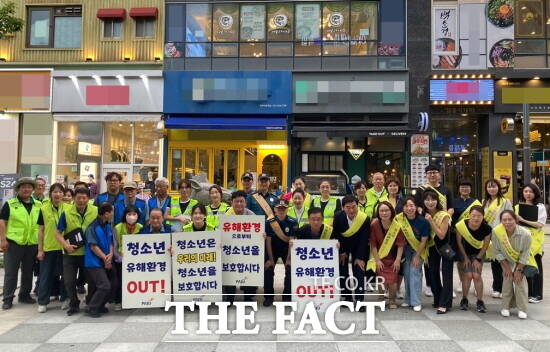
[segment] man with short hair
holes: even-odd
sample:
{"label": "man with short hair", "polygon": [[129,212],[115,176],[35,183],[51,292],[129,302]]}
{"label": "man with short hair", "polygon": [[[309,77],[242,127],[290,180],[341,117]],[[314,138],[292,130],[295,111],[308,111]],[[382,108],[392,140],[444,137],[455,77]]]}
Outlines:
{"label": "man with short hair", "polygon": [[163,214],[161,209],[155,208],[150,211],[149,220],[149,225],[143,227],[140,233],[143,234],[148,234],[171,233],[171,229],[169,225],[165,224]]}
{"label": "man with short hair", "polygon": [[79,308],[80,302],[77,295],[77,274],[78,270],[84,271],[84,235],[87,228],[96,220],[98,212],[97,206],[89,205],[89,189],[79,188],[75,190],[75,199],[74,204],[67,206],[60,216],[57,228],[56,237],[58,241],[64,248],[63,263],[63,277],[68,297],[70,300],[67,315],[72,315],[79,312]]}
{"label": "man with short hair", "polygon": [[47,202],[49,199],[46,195],[45,193],[46,189],[46,181],[44,178],[40,177],[35,177],[36,186],[33,194],[33,198],[43,203]]}
{"label": "man with short hair", "polygon": [[156,208],[160,208],[164,214],[166,214],[166,210],[171,207],[171,199],[168,194],[169,182],[167,178],[163,177],[158,177],[154,182],[155,192],[155,196],[148,200],[148,205],[149,211]]}
{"label": "man with short hair", "polygon": [[331,239],[333,230],[332,226],[325,224],[324,225],[323,212],[321,208],[315,207],[311,207],[308,212],[308,224],[303,226],[297,230],[296,235],[296,239]]}
{"label": "man with short hair", "polygon": [[433,190],[438,196],[440,202],[444,209],[452,216],[454,213],[454,199],[453,194],[446,186],[441,183],[441,176],[440,169],[437,165],[431,164],[425,168],[426,177],[428,182],[426,185],[421,186],[416,190],[415,199],[419,212],[423,211],[422,210],[423,202],[423,192],[426,190]]}
{"label": "man with short hair", "polygon": [[273,206],[278,203],[278,197],[272,193],[269,192],[270,184],[270,176],[264,173],[258,177],[258,190],[253,193],[248,195],[247,200],[247,208],[254,212],[257,215],[266,215],[270,209],[272,213]]}
{"label": "man with short hair", "polygon": [[250,172],[246,172],[242,175],[241,179],[242,187],[244,192],[248,195],[248,194],[252,194],[254,192],[253,185],[254,177],[252,173]]}
{"label": "man with short hair", "polygon": [[113,206],[107,202],[103,202],[98,209],[98,217],[87,229],[85,235],[86,240],[84,262],[89,279],[89,298],[87,314],[91,317],[96,318],[109,311],[105,306],[108,300],[111,290],[117,283],[116,271],[113,269],[112,262],[114,251],[114,237],[111,222],[114,212]]}
{"label": "man with short hair", "polygon": [[4,253],[4,268],[5,272],[3,288],[3,302],[2,309],[6,310],[11,308],[18,282],[18,273],[21,266],[21,285],[19,291],[18,301],[22,303],[33,304],[37,302],[30,295],[32,287],[33,267],[37,253],[38,229],[37,221],[39,216],[42,203],[31,196],[36,187],[36,181],[30,177],[19,178],[15,185],[16,197],[9,200],[3,205],[0,215],[0,247]]}
{"label": "man with short hair", "polygon": [[114,224],[115,226],[123,221],[123,217],[124,211],[128,205],[132,205],[136,206],[140,212],[138,222],[139,223],[144,226],[149,217],[149,213],[148,206],[146,202],[136,197],[138,188],[136,182],[128,182],[123,186],[124,194],[124,200],[118,200],[114,205]]}
{"label": "man with short hair", "polygon": [[388,195],[388,193],[385,187],[385,178],[384,174],[380,172],[373,173],[372,179],[373,187],[369,188],[366,193],[367,204],[366,207],[366,213],[370,220],[373,218],[374,210],[380,199],[381,198]]}
{"label": "man with short hair", "polygon": [[[343,211],[339,212],[334,219],[333,237],[339,241],[340,283],[342,290],[342,295],[345,300],[353,302],[350,287],[356,284],[348,285],[355,280],[358,284],[355,290],[355,301],[362,301],[364,297],[364,281],[366,266],[366,262],[368,259],[369,248],[368,244],[370,229],[369,220],[366,214],[358,210],[358,200],[352,195],[346,195],[342,200]],[[352,259],[352,271],[353,281],[348,279],[349,273],[349,260]]]}
{"label": "man with short hair", "polygon": [[97,208],[100,204],[104,202],[108,202],[114,205],[118,201],[124,199],[124,195],[120,188],[123,177],[117,172],[110,172],[105,176],[105,180],[107,185],[107,192],[102,193],[97,196],[94,204]]}

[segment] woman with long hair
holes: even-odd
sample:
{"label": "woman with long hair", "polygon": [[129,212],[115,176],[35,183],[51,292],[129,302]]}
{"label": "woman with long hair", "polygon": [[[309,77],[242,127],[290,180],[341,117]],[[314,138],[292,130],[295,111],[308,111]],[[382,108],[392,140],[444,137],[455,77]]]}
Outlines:
{"label": "woman with long hair", "polygon": [[186,225],[184,225],[182,231],[185,232],[210,231],[214,231],[216,227],[206,221],[207,213],[206,207],[201,204],[197,204],[192,207],[191,212],[192,221]]}

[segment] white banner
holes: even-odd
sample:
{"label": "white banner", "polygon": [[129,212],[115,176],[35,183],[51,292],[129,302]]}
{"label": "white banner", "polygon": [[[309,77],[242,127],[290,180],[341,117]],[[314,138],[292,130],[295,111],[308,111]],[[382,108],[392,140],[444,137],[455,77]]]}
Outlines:
{"label": "white banner", "polygon": [[298,310],[303,310],[305,306],[308,302],[313,301],[317,311],[323,312],[332,303],[340,301],[340,295],[337,289],[336,282],[339,278],[339,258],[337,246],[338,240],[294,240],[291,249],[291,260],[292,276],[291,281],[292,287],[293,301],[298,302]]}
{"label": "white banner", "polygon": [[208,301],[212,302],[221,301],[221,296],[210,294],[222,294],[221,251],[220,241],[221,235],[219,231],[204,231],[202,232],[188,232],[172,233],[172,246],[174,253],[172,258],[173,278],[174,301]]}
{"label": "white banner", "polygon": [[435,5],[431,7],[433,11],[432,16],[432,55],[459,55],[458,26],[458,7],[455,5]]}
{"label": "white banner", "polygon": [[165,295],[172,293],[171,284],[171,259],[169,251],[170,241],[170,234],[151,234],[149,235],[129,235],[123,236],[122,290],[122,304],[124,309],[133,308],[141,308],[164,307],[167,300],[170,300],[170,296]]}
{"label": "white banner", "polygon": [[242,286],[264,286],[264,255],[265,251],[264,246],[265,220],[265,216],[227,215],[222,215],[220,218],[220,228],[222,232],[222,259],[223,285]]}

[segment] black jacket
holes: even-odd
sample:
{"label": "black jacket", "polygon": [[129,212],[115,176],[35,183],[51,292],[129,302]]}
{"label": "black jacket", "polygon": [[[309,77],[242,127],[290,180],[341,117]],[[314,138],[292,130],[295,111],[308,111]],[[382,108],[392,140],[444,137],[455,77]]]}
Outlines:
{"label": "black jacket", "polygon": [[349,229],[347,217],[344,211],[339,211],[334,218],[333,227],[333,234],[332,238],[337,239],[340,243],[339,253],[342,254],[346,253],[352,255],[354,259],[360,259],[366,261],[369,256],[369,249],[368,245],[369,241],[370,225],[370,219],[366,219],[362,226],[355,234],[350,237],[345,237],[341,234]]}

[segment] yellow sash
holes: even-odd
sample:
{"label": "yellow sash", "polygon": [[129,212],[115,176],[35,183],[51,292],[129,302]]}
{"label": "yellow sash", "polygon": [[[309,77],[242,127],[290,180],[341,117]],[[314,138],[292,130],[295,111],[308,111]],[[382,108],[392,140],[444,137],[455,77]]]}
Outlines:
{"label": "yellow sash", "polygon": [[441,193],[434,187],[428,184],[427,184],[422,187],[424,191],[425,190],[430,190],[434,191],[437,195],[439,199],[439,201],[442,206],[444,210],[447,210],[447,201],[446,196]]}
{"label": "yellow sash", "polygon": [[[392,221],[390,226],[378,251],[379,258],[382,259],[386,257],[390,252],[396,239],[401,227],[398,222]],[[367,265],[367,270],[371,270],[376,272],[376,263],[375,258],[369,258]],[[380,222],[380,227],[383,224]]]}
{"label": "yellow sash", "polygon": [[226,212],[225,214],[228,215],[236,215],[234,210],[231,206]]}
{"label": "yellow sash", "polygon": [[[496,217],[499,210],[506,202],[504,199],[495,198],[489,205],[485,211],[485,215],[484,217],[486,221],[491,226]],[[499,202],[500,200],[501,204],[499,206]]]}
{"label": "yellow sash", "polygon": [[[442,225],[443,220],[447,217],[451,218],[450,214],[445,211],[438,211],[433,217],[433,219],[435,223],[438,227]],[[434,237],[435,239],[436,235],[434,231],[431,231],[430,236],[427,247],[430,248],[428,247],[435,245]]]}
{"label": "yellow sash", "polygon": [[483,246],[483,241],[480,241],[476,239],[475,238],[471,233],[468,228],[466,224],[466,220],[460,220],[456,225],[456,229],[459,234],[472,246],[477,249],[481,249]]}
{"label": "yellow sash", "polygon": [[[531,250],[534,255],[540,254],[541,255],[543,254],[544,238],[544,228],[534,228],[525,226],[524,228],[528,229],[530,232],[532,236],[532,241]],[[515,213],[519,215],[519,206],[517,203],[514,207],[514,209]]]}
{"label": "yellow sash", "polygon": [[323,230],[321,234],[320,239],[330,239],[332,234],[333,228],[332,226],[325,224],[323,225]]}
{"label": "yellow sash", "polygon": [[482,206],[482,203],[480,202],[476,199],[463,211],[458,220],[459,221],[469,218],[469,214],[471,210],[474,206]]}
{"label": "yellow sash", "polygon": [[[414,249],[417,253],[420,245],[420,242],[415,236],[412,228],[406,217],[402,212],[395,217],[393,221],[398,223],[406,239],[413,249]],[[428,258],[428,252],[425,248],[421,254],[421,258],[426,262]]]}
{"label": "yellow sash", "polygon": [[[511,258],[514,262],[518,262],[520,253],[513,248],[510,242],[504,225],[500,224],[493,229],[495,236],[498,240],[503,246],[509,258]],[[530,251],[528,266],[532,266],[537,267],[537,265],[532,251]]]}
{"label": "yellow sash", "polygon": [[342,236],[346,237],[350,237],[354,235],[361,227],[367,219],[368,218],[366,214],[362,212],[359,211],[356,216],[352,222],[351,226],[346,231],[342,233]]}

